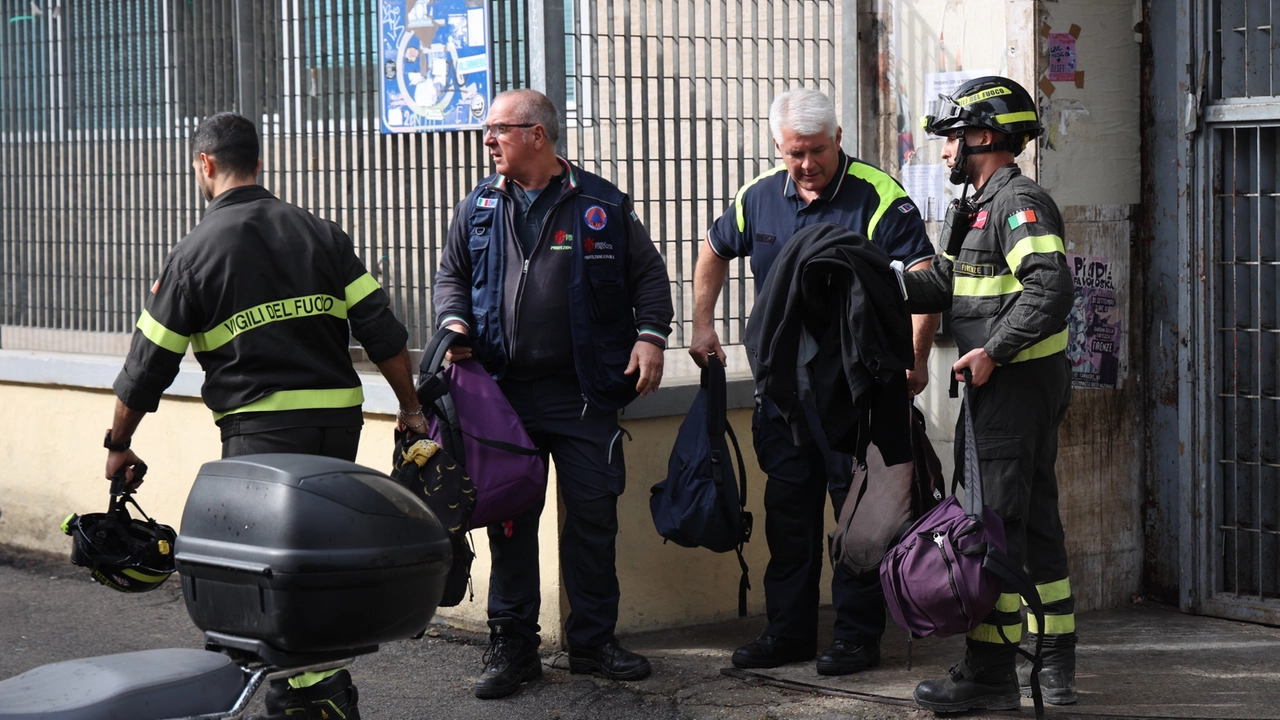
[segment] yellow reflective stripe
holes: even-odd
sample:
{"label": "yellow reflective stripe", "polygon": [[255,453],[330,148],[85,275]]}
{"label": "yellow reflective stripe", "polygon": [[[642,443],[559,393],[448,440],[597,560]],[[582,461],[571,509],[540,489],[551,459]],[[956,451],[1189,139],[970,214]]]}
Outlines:
{"label": "yellow reflective stripe", "polygon": [[1007,124],[1026,121],[1036,121],[1036,115],[1034,111],[1025,111],[1023,112],[1011,113],[996,115],[993,118],[996,123],[1003,124]]}
{"label": "yellow reflective stripe", "polygon": [[1024,287],[1013,274],[1008,274],[990,277],[955,276],[953,295],[958,296],[968,296],[983,297],[1004,295],[1022,291]]}
{"label": "yellow reflective stripe", "polygon": [[296,689],[301,689],[309,687],[325,680],[341,671],[344,667],[331,670],[318,672],[309,672],[288,678],[288,682],[290,686]]}
{"label": "yellow reflective stripe", "polygon": [[224,412],[214,412],[214,419],[218,420],[228,415],[246,412],[283,411],[290,410],[352,407],[359,405],[364,401],[362,387],[349,388],[294,390],[281,390],[239,408]]}
{"label": "yellow reflective stripe", "polygon": [[290,298],[264,303],[237,313],[206,332],[193,335],[191,341],[194,350],[199,353],[213,350],[229,342],[241,333],[269,323],[301,317],[328,315],[343,319],[347,317],[347,305],[343,300],[329,295],[319,294],[308,296]]}
{"label": "yellow reflective stripe", "polygon": [[[1071,633],[1075,632],[1075,618],[1074,614],[1067,614],[1063,615],[1046,615],[1044,633],[1054,635]],[[1039,624],[1033,614],[1027,614],[1028,630],[1031,633],[1040,633]]]}
{"label": "yellow reflective stripe", "polygon": [[737,227],[740,233],[745,232],[745,217],[742,199],[749,188],[763,180],[781,171],[785,170],[786,165],[779,165],[759,175],[741,187],[735,197],[735,204]]}
{"label": "yellow reflective stripe", "polygon": [[376,279],[369,273],[365,274],[348,285],[345,289],[345,301],[347,309],[352,307],[369,295],[378,290],[380,286]]}
{"label": "yellow reflective stripe", "polygon": [[1037,589],[1042,603],[1046,604],[1056,602],[1067,599],[1072,595],[1069,578],[1065,578],[1055,582],[1037,585]]}
{"label": "yellow reflective stripe", "polygon": [[1021,603],[1021,597],[1015,593],[1002,593],[999,597],[996,604],[995,610],[999,612],[1016,612],[1020,609]]}
{"label": "yellow reflective stripe", "polygon": [[1016,355],[1009,363],[1014,363],[1046,357],[1066,349],[1068,342],[1068,330],[1065,329],[1027,348]]}
{"label": "yellow reflective stripe", "polygon": [[948,260],[954,262],[957,256],[947,253],[945,251],[941,254]]}
{"label": "yellow reflective stripe", "polygon": [[873,238],[876,226],[889,207],[898,199],[907,197],[905,191],[886,173],[871,166],[855,161],[850,161],[847,174],[863,180],[872,185],[880,197],[880,203],[868,224],[866,235],[869,240]]}
{"label": "yellow reflective stripe", "polygon": [[162,581],[168,577],[168,575],[153,575],[141,572],[132,568],[122,568],[121,573],[126,576],[144,582],[158,582]]}
{"label": "yellow reflective stripe", "polygon": [[1004,636],[1001,636],[999,627],[985,623],[979,625],[967,633],[968,638],[981,642],[1003,644],[1007,641],[1014,643],[1020,642],[1022,638],[1022,623],[1003,626]]}
{"label": "yellow reflective stripe", "polygon": [[1041,235],[1037,236],[1028,236],[1017,242],[1006,258],[1010,270],[1016,272],[1023,259],[1028,255],[1034,253],[1060,253],[1065,254],[1065,248],[1062,239],[1056,235]]}
{"label": "yellow reflective stripe", "polygon": [[146,338],[158,346],[178,354],[184,354],[191,340],[188,336],[182,335],[166,328],[144,309],[138,320],[137,327]]}

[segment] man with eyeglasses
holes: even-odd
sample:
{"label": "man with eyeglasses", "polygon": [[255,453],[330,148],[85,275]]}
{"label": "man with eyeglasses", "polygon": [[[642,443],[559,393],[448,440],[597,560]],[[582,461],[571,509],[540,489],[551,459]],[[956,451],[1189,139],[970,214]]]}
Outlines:
{"label": "man with eyeglasses", "polygon": [[[633,209],[631,199],[617,187],[555,155],[560,128],[557,109],[542,93],[517,89],[495,97],[483,135],[497,173],[483,180],[455,209],[433,293],[439,324],[469,336],[470,347],[453,346],[448,359],[477,358],[496,379],[537,446],[554,460],[566,514],[559,539],[562,574],[571,612],[565,624],[571,673],[594,673],[613,680],[639,680],[651,674],[648,660],[621,647],[614,635],[620,596],[615,564],[617,498],[624,489],[625,470],[617,412],[634,399],[656,390],[662,379],[664,350],[673,312],[667,268]],[[492,565],[488,606],[491,645],[473,692],[481,699],[509,696],[524,682],[540,678],[538,528],[541,505],[488,529]]]}

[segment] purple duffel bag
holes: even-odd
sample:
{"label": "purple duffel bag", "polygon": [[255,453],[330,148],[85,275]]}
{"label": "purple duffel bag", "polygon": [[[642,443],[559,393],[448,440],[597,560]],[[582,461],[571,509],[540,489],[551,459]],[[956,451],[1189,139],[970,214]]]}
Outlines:
{"label": "purple duffel bag", "polygon": [[442,328],[432,339],[423,355],[418,383],[418,396],[429,416],[427,434],[462,464],[476,487],[476,501],[470,524],[472,529],[511,519],[542,501],[546,488],[546,467],[539,451],[531,440],[520,419],[494,380],[477,360],[467,359],[441,368],[448,347],[466,336]]}
{"label": "purple duffel bag", "polygon": [[889,611],[896,623],[918,637],[936,636],[945,637],[973,630],[993,609],[1004,587],[1001,578],[982,569],[989,546],[1005,549],[1005,535],[1002,520],[989,508],[984,507],[981,521],[967,514],[954,494],[913,524],[901,541],[886,554],[881,564],[881,578]]}

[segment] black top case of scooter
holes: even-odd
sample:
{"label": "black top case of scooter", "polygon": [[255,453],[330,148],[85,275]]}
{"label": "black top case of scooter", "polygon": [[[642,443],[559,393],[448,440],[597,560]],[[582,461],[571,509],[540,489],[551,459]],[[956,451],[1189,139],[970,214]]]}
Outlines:
{"label": "black top case of scooter", "polygon": [[184,510],[175,555],[189,615],[213,645],[252,652],[273,665],[294,666],[373,651],[379,643],[411,637],[426,629],[437,607],[451,560],[448,535],[425,504],[384,474],[346,461],[310,455],[262,454],[206,462],[195,481]]}

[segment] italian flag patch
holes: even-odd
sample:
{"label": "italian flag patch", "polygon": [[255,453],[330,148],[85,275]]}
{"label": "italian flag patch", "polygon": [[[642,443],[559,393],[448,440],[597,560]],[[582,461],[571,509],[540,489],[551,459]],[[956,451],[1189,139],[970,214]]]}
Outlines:
{"label": "italian flag patch", "polygon": [[1008,217],[1008,224],[1011,230],[1016,229],[1022,225],[1036,222],[1037,218],[1034,209],[1026,209],[1018,212]]}

